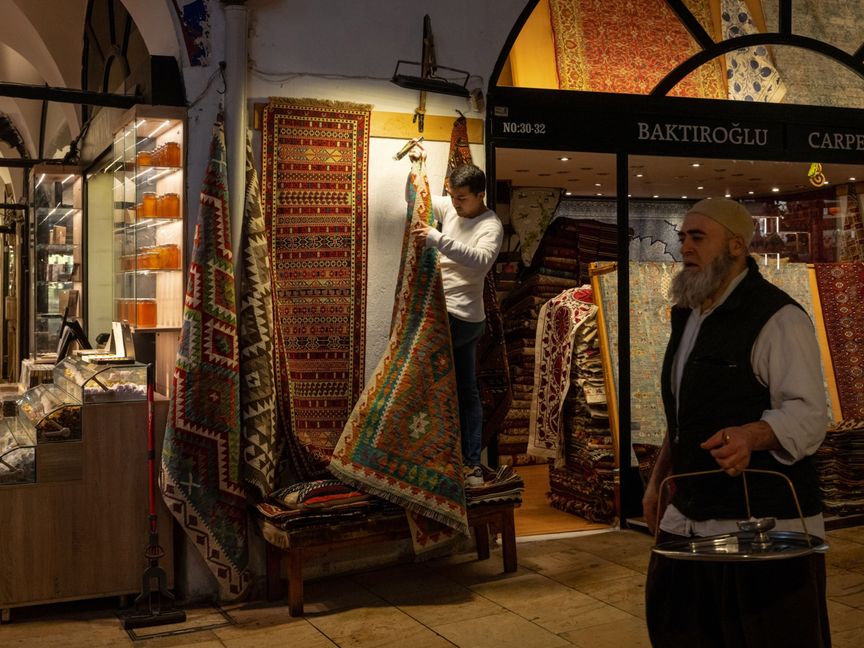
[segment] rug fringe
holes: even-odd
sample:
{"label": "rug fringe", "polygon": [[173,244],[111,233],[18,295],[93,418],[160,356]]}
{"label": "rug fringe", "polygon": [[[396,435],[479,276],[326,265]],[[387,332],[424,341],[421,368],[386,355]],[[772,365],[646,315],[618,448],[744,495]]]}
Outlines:
{"label": "rug fringe", "polygon": [[373,105],[369,104],[325,99],[305,98],[275,97],[269,97],[269,103],[272,104],[298,106],[305,106],[319,108],[325,108],[347,110],[354,110],[373,111]]}
{"label": "rug fringe", "polygon": [[366,491],[370,494],[381,498],[446,526],[465,536],[469,535],[470,531],[467,521],[467,511],[465,521],[458,520],[436,512],[408,498],[402,497],[394,492],[365,481],[350,473],[344,472],[336,465],[332,463],[327,468],[334,476],[348,484]]}

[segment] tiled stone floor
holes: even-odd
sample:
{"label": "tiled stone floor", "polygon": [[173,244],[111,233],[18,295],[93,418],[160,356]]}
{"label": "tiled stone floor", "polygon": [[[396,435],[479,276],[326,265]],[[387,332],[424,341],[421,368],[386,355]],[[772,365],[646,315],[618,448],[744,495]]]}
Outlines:
{"label": "tiled stone floor", "polygon": [[[619,531],[586,536],[519,543],[519,569],[515,574],[502,575],[500,553],[495,552],[490,560],[479,562],[470,554],[315,581],[307,584],[305,619],[290,619],[285,606],[260,603],[226,606],[236,624],[188,634],[133,642],[121,628],[113,610],[54,606],[13,612],[13,622],[0,626],[0,647],[30,646],[41,648],[86,648],[122,646],[219,648],[318,647],[384,648],[389,647],[427,648],[450,646],[508,648],[575,646],[583,648],[639,648],[649,646],[644,620],[643,594],[651,537],[631,531]],[[864,645],[864,527],[829,532],[828,575],[829,607],[835,648],[859,648]],[[189,610],[190,617],[207,609]]]}

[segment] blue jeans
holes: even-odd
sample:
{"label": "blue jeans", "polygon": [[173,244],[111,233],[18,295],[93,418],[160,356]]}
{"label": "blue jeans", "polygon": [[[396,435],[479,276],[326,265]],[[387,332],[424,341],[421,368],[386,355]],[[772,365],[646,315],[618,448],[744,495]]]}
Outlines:
{"label": "blue jeans", "polygon": [[480,466],[481,443],[483,420],[483,412],[476,374],[476,351],[477,345],[485,330],[485,322],[469,322],[448,315],[453,351],[457,387],[463,464],[467,466]]}

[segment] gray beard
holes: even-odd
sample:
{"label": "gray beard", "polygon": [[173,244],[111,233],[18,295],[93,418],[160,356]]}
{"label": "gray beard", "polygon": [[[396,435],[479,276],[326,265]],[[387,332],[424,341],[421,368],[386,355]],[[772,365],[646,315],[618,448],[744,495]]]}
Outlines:
{"label": "gray beard", "polygon": [[720,288],[728,273],[734,264],[735,258],[727,253],[718,257],[704,270],[693,272],[683,269],[673,278],[669,293],[671,300],[678,306],[694,309],[700,306],[703,302]]}

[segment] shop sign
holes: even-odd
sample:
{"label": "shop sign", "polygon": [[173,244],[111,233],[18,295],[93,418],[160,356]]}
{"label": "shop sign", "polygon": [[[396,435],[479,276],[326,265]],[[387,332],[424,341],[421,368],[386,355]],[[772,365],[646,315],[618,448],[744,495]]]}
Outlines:
{"label": "shop sign", "polygon": [[846,128],[819,126],[796,125],[789,128],[789,146],[791,150],[812,153],[815,159],[820,158],[834,159],[847,157],[853,161],[860,161],[864,152],[864,129]]}
{"label": "shop sign", "polygon": [[860,162],[864,157],[864,125],[844,123],[844,127],[808,124],[806,120],[798,121],[781,118],[776,120],[718,119],[710,116],[637,114],[630,110],[620,111],[616,109],[605,111],[594,106],[581,110],[498,105],[494,107],[492,118],[492,137],[504,140],[545,147],[579,150],[620,150],[650,154],[738,156],[755,159],[785,159],[790,155],[804,159]]}
{"label": "shop sign", "polygon": [[640,141],[687,143],[744,146],[755,146],[763,148],[768,145],[769,129],[744,126],[733,122],[727,125],[715,125],[676,123],[664,123],[639,121],[637,125],[638,134],[636,138]]}

